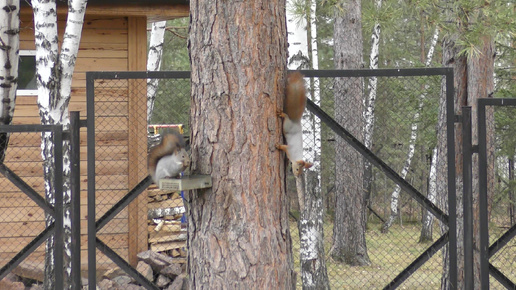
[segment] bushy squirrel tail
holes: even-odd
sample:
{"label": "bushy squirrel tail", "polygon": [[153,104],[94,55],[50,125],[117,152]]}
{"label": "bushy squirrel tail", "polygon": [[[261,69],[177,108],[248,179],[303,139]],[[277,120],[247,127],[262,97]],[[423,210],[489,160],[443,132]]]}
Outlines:
{"label": "bushy squirrel tail", "polygon": [[306,104],[306,92],[304,80],[304,76],[299,72],[295,72],[289,73],[287,80],[286,99],[285,97],[284,111],[292,122],[299,122],[303,114]]}

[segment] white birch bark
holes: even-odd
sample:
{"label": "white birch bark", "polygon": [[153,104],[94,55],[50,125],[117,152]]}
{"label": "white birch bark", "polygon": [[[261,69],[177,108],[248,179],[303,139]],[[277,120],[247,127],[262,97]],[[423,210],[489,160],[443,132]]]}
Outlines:
{"label": "white birch bark", "polygon": [[[372,145],[372,139],[374,127],[374,116],[375,104],[377,92],[377,77],[372,77],[368,79],[368,86],[369,94],[366,100],[366,109],[364,115],[365,122],[364,131],[364,144],[369,150]],[[371,39],[371,47],[369,69],[378,69],[379,55],[379,43],[381,31],[381,27],[379,22],[376,22],[373,28]],[[375,4],[377,10],[381,9],[382,0],[376,0]],[[372,165],[368,162],[365,163],[366,168]]]}
{"label": "white birch bark", "polygon": [[[70,100],[72,77],[78,52],[86,4],[87,0],[68,0],[68,16],[60,53],[59,53],[56,6],[55,1],[43,1],[33,0],[32,5],[34,13],[36,54],[36,74],[38,90],[38,105],[42,124],[61,124],[65,130],[69,127],[68,105]],[[70,184],[70,145],[68,141],[63,141],[63,185],[64,269],[65,288],[71,288],[71,226],[70,203],[71,199]],[[45,192],[46,198],[50,203],[55,204],[53,180],[55,174],[54,167],[52,135],[45,132],[42,136],[42,153],[45,182]],[[47,250],[45,270],[45,277],[54,277],[54,270],[53,252],[54,242],[51,237],[47,243]],[[45,289],[55,289],[53,278],[47,278],[44,285]],[[47,223],[51,222],[51,218],[47,216]]]}
{"label": "white birch bark", "polygon": [[291,70],[295,70],[309,67],[308,62],[308,42],[306,30],[307,25],[304,17],[295,14],[295,0],[290,0],[287,2],[286,17],[287,22],[288,48],[289,55],[288,58],[288,68]]}
{"label": "white birch bark", "polygon": [[[0,100],[0,125],[10,125],[14,114],[18,74],[19,37],[19,12],[20,4],[19,0],[0,0]],[[0,136],[0,162],[4,162],[5,152],[8,145],[9,137],[9,133],[2,133]]]}
{"label": "white birch bark", "polygon": [[[437,165],[438,151],[436,146],[432,152],[432,156],[430,168],[429,173],[429,179],[428,194],[427,196],[428,200],[435,204],[436,203],[437,185]],[[422,228],[419,241],[421,243],[433,240],[432,239],[433,227],[434,216],[426,209],[423,214],[422,223]]]}
{"label": "white birch bark", "polygon": [[[288,48],[288,68],[291,70],[297,70],[304,67],[308,67],[308,43],[306,30],[307,24],[304,16],[295,15],[295,0],[289,0],[287,3],[286,16],[287,24]],[[300,210],[302,210],[304,202],[303,192],[297,191]],[[302,139],[306,139],[304,135]]]}
{"label": "white birch bark", "polygon": [[[375,104],[377,93],[377,77],[372,77],[368,79],[368,88],[369,94],[364,100],[365,111],[364,112],[364,120],[365,120],[363,136],[364,140],[364,144],[369,150],[372,147],[375,116],[374,117],[375,109]],[[369,66],[370,69],[378,69],[379,57],[379,47],[381,31],[380,23],[377,21],[373,27],[371,39],[371,48]],[[366,195],[366,205],[369,206],[370,192],[370,187],[372,180],[372,167],[371,163],[364,159],[364,188]],[[382,0],[375,0],[376,10],[381,10]]]}
{"label": "white birch bark", "polygon": [[[324,254],[323,212],[324,210],[321,193],[320,179],[321,126],[319,119],[306,111],[302,117],[303,137],[303,159],[312,163],[313,167],[304,174],[296,178],[296,186],[300,208],[300,218],[298,226],[300,238],[300,252],[301,278],[304,289],[329,289],[329,285]],[[303,17],[296,17],[292,12],[293,1],[289,1],[290,7],[287,11],[287,26],[289,45],[289,68],[294,70],[311,67],[313,69],[318,69],[316,13],[316,4],[315,0],[305,2],[310,4],[307,15]],[[320,97],[319,80],[315,78],[310,80],[309,94],[313,102],[320,105]],[[295,18],[302,19],[296,23]]]}
{"label": "white birch bark", "polygon": [[[400,176],[403,178],[405,178],[410,168],[412,159],[414,155],[418,131],[418,124],[421,112],[424,105],[424,101],[426,97],[425,93],[422,93],[419,98],[418,107],[413,117],[413,121],[411,127],[411,133],[409,141],[409,147],[407,157],[404,163]],[[398,206],[399,196],[402,188],[398,185],[396,185],[394,190],[391,195],[391,206],[390,204],[391,213],[389,217],[382,227],[382,232],[386,232],[390,227],[398,215]],[[436,27],[428,53],[425,65],[427,68],[430,65],[438,38],[439,34],[439,29]],[[425,86],[425,91],[429,87]]]}
{"label": "white birch bark", "polygon": [[[320,191],[320,176],[321,168],[320,164],[321,144],[321,123],[319,118],[317,118],[308,112],[303,115],[303,128],[308,128],[308,130],[304,130],[303,135],[304,149],[304,160],[313,163],[311,170],[318,173],[319,186],[317,187]],[[311,56],[310,60],[311,60],[310,68],[314,70],[318,70],[318,56],[317,35],[316,12],[316,0],[310,0],[310,10],[308,19],[310,35],[308,37],[308,50]],[[318,78],[311,78],[309,85],[309,97],[316,105],[320,105],[320,83]]]}
{"label": "white birch bark", "polygon": [[[161,66],[163,49],[164,35],[166,25],[166,21],[161,21],[159,22],[154,22],[152,26],[149,44],[149,47],[147,63],[147,71],[159,71]],[[155,101],[155,96],[158,89],[159,79],[147,79],[147,120],[148,124],[150,124]]]}
{"label": "white birch bark", "polygon": [[[437,201],[437,173],[438,151],[436,146],[432,152],[432,156],[429,174],[429,184],[427,197],[434,205]],[[426,210],[423,213],[423,221],[421,233],[419,242],[424,242],[428,241],[432,239],[432,230],[434,218],[432,213]],[[439,27],[436,27],[433,36],[431,45],[428,52],[428,56],[433,55],[438,40],[439,34]],[[425,64],[426,67],[430,66],[431,62],[431,57],[427,57],[427,60]]]}

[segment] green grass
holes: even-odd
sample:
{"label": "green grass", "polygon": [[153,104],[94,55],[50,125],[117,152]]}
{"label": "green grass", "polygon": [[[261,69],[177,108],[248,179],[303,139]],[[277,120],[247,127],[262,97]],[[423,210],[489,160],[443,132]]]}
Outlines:
{"label": "green grass", "polygon": [[[382,289],[386,286],[433,243],[418,243],[421,227],[419,223],[406,223],[402,226],[398,224],[393,225],[389,232],[385,234],[380,233],[380,223],[369,223],[366,237],[369,257],[372,265],[361,267],[352,267],[332,260],[328,255],[332,242],[332,223],[326,222],[324,226],[324,236],[327,271],[331,289]],[[428,261],[399,286],[399,289],[440,289],[442,270],[442,251],[440,250]],[[489,260],[489,261],[510,279],[516,282],[516,239],[513,240]],[[292,247],[294,258],[294,264],[297,274],[297,288],[302,289],[299,265],[299,237],[296,222],[291,222]],[[490,225],[490,238],[491,242],[504,233],[505,229]],[[490,289],[506,289],[491,277],[490,282]],[[434,229],[434,241],[440,237],[437,225]]]}
{"label": "green grass", "polygon": [[[420,226],[416,224],[405,224],[402,228],[399,224],[393,225],[389,233],[383,234],[379,232],[380,224],[370,224],[366,236],[369,257],[371,261],[371,266],[353,267],[334,261],[329,257],[328,253],[332,243],[332,224],[326,222],[324,232],[327,271],[331,289],[382,289],[387,285],[412,262],[432,244],[430,243],[422,244],[418,243],[420,231]],[[401,289],[439,289],[442,269],[442,255],[439,251],[398,288]],[[291,231],[295,269],[298,273],[297,288],[302,289],[299,266],[299,239],[297,226],[294,221],[291,225]],[[434,233],[434,241],[438,238],[439,229],[435,228]]]}

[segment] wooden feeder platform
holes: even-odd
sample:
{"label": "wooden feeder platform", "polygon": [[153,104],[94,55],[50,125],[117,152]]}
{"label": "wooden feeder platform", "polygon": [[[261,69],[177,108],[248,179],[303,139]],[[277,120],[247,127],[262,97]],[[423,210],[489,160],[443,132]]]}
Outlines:
{"label": "wooden feeder platform", "polygon": [[159,180],[159,189],[166,191],[181,191],[197,189],[210,188],[212,185],[212,180],[210,175],[193,175],[189,176],[185,176],[181,178],[173,179],[163,179]]}

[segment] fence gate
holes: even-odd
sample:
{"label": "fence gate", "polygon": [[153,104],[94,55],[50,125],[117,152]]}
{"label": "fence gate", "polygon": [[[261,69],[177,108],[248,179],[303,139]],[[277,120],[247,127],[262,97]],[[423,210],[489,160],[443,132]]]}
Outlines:
{"label": "fence gate", "polygon": [[[504,99],[484,98],[478,100],[478,136],[479,204],[480,208],[479,213],[480,222],[479,226],[480,234],[480,267],[481,289],[489,289],[494,283],[490,283],[489,274],[499,283],[508,289],[516,289],[516,277],[514,271],[516,240],[516,224],[514,220],[514,208],[515,202],[510,183],[508,190],[508,196],[503,195],[501,198],[493,197],[487,189],[494,190],[488,181],[488,169],[494,169],[490,164],[488,151],[494,151],[494,139],[498,150],[503,144],[513,147],[506,136],[495,136],[494,126],[502,128],[508,132],[515,127],[513,122],[498,125],[516,112],[516,99]],[[514,154],[506,159],[502,156],[496,156],[496,163],[501,175],[509,174],[509,180],[512,180],[514,164],[510,160],[514,159]],[[500,270],[502,265],[512,265],[512,271]],[[503,205],[509,205],[509,212],[499,212]],[[502,135],[513,135],[510,133]],[[506,232],[500,229],[507,229]]]}
{"label": "fence gate", "polygon": [[[1,196],[2,212],[0,245],[2,245],[1,256],[0,280],[12,272],[21,277],[30,277],[35,280],[48,279],[48,277],[35,277],[27,273],[42,271],[45,266],[45,252],[41,247],[47,241],[54,250],[53,255],[49,259],[54,261],[54,269],[61,269],[61,271],[54,271],[53,284],[57,289],[63,288],[63,182],[63,131],[61,125],[2,125],[0,129],[1,140],[5,143],[0,144],[1,150],[8,149],[2,153],[0,167],[2,192]],[[41,134],[52,134],[53,144],[54,179],[50,181],[54,190],[54,204],[45,199],[42,170],[41,151],[39,150],[41,142]],[[32,171],[27,170],[32,167]]]}
{"label": "fence gate", "polygon": [[[446,245],[448,245],[449,268],[448,279],[450,289],[455,289],[457,282],[457,270],[456,207],[456,191],[454,182],[448,182],[448,202],[449,214],[444,212],[412,185],[410,181],[404,178],[388,164],[374,153],[350,133],[347,128],[337,122],[328,114],[308,99],[307,108],[337,135],[342,138],[362,156],[399,187],[426,210],[430,212],[443,224],[447,226],[448,230],[414,260],[384,287],[384,289],[395,289],[403,283],[421,267],[437,252]],[[455,163],[454,126],[456,122],[454,113],[453,70],[448,68],[430,69],[383,69],[379,70],[303,71],[304,77],[321,79],[330,78],[359,78],[368,79],[375,78],[379,80],[383,79],[387,82],[392,81],[396,82],[395,78],[426,77],[436,76],[444,81],[445,95],[445,106],[440,107],[446,111],[446,133],[448,173],[447,180],[455,180]],[[398,86],[404,87],[406,93],[420,90],[416,84],[402,84]],[[393,99],[399,97],[387,91],[387,97]],[[347,285],[339,285],[345,288],[354,287]],[[409,105],[405,103],[397,105],[402,107]],[[335,87],[334,83],[328,87]],[[361,81],[366,84],[366,79]],[[336,111],[343,108],[335,108]],[[347,91],[340,94],[350,93]]]}
{"label": "fence gate", "polygon": [[[189,114],[188,102],[190,90],[189,83],[190,72],[87,72],[88,146],[88,281],[96,281],[97,249],[147,289],[157,289],[156,285],[141,275],[124,257],[130,257],[123,248],[117,248],[116,233],[108,235],[106,231],[113,231],[116,226],[108,226],[129,214],[126,208],[130,203],[136,201],[152,182],[146,173],[146,121],[150,123],[146,104],[148,89],[153,86],[152,79],[159,79],[155,107],[167,112],[175,109],[174,114],[182,115],[187,125]],[[439,250],[446,246],[448,250],[449,271],[446,275],[451,289],[455,289],[457,278],[457,257],[455,183],[449,182],[445,190],[448,194],[448,213],[439,208],[414,186],[414,179],[403,178],[393,167],[392,162],[366,146],[341,124],[335,121],[328,112],[332,111],[332,104],[322,100],[320,107],[309,100],[307,108],[325,127],[322,134],[333,132],[331,137],[319,137],[326,146],[332,146],[333,136],[341,138],[382,174],[382,185],[392,187],[398,185],[409,197],[409,202],[415,201],[415,207],[428,211],[440,221],[447,230],[429,246],[420,246],[415,254],[411,252],[409,263],[390,263],[404,266],[393,271],[387,266],[379,270],[370,267],[361,271],[377,271],[368,274],[369,278],[379,280],[378,273],[382,275],[382,288],[394,289],[411,279],[420,269],[426,265]],[[383,101],[389,102],[398,99],[402,102],[383,109],[384,117],[392,113],[392,109],[402,113],[409,105],[413,106],[410,113],[414,112],[421,94],[430,92],[439,99],[442,81],[446,95],[442,108],[446,113],[446,143],[448,150],[446,156],[448,167],[447,180],[455,180],[455,166],[454,127],[455,121],[453,95],[453,70],[446,68],[431,69],[402,69],[338,71],[302,71],[311,85],[315,78],[328,86],[319,88],[321,94],[332,94],[326,98],[332,99],[335,92],[332,82],[338,78],[354,78],[362,81],[373,78],[378,78],[379,95],[383,94]],[[378,281],[358,281],[356,285],[342,284],[342,280],[359,274],[339,264],[338,268],[327,270],[336,274],[330,278],[330,284],[333,289],[378,288]],[[130,178],[128,187],[118,187],[121,183],[119,168],[131,165],[143,165],[145,172],[137,172]],[[398,130],[402,125],[398,123],[403,121],[406,128],[403,136],[409,136],[411,119],[406,111],[404,117],[394,117],[397,123],[392,130]],[[118,194],[116,202],[109,203],[109,207],[100,203],[106,202],[106,197],[98,194],[103,190]],[[332,173],[323,172],[332,166],[329,162],[318,168],[323,179]],[[145,154],[137,154],[139,149],[130,147],[144,139]],[[402,146],[391,139],[384,150],[391,155],[392,147]],[[95,149],[98,144],[118,151],[113,154]],[[442,268],[432,271],[433,281],[440,280],[442,272]],[[187,94],[177,104],[171,100],[176,94]],[[166,124],[161,118],[167,118],[155,111],[152,117]],[[433,87],[427,87],[424,78],[432,78]],[[123,144],[128,145],[128,152],[119,151]],[[424,288],[430,284],[408,284]],[[339,271],[346,271],[350,276],[344,278]],[[435,133],[435,122],[428,131]],[[407,250],[402,240],[400,251]],[[95,283],[89,282],[90,289],[95,289]],[[380,132],[384,138],[390,132]],[[159,104],[158,98],[163,98],[164,103]],[[405,81],[409,78],[415,78],[410,82]],[[379,251],[386,247],[378,246]],[[316,155],[322,152],[311,152]],[[185,82],[175,83],[180,80]]]}

